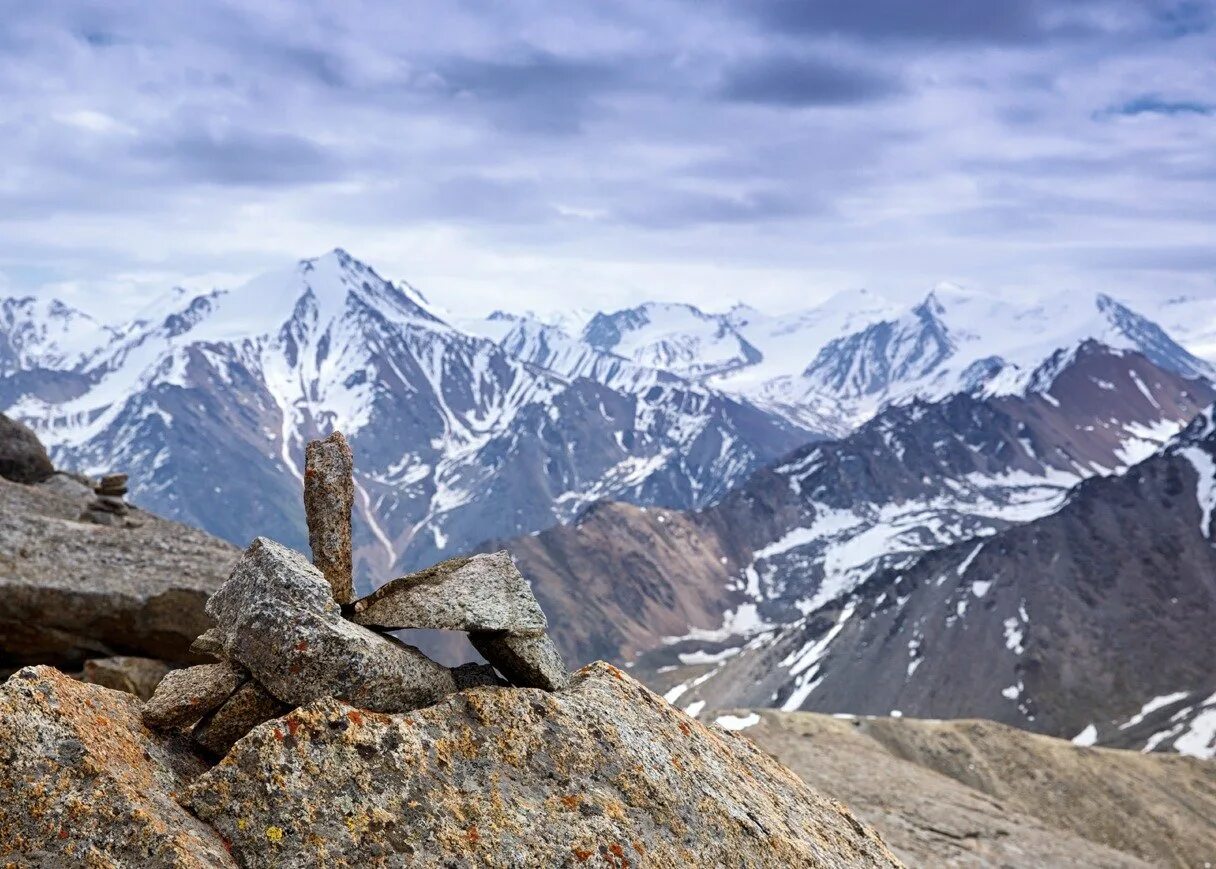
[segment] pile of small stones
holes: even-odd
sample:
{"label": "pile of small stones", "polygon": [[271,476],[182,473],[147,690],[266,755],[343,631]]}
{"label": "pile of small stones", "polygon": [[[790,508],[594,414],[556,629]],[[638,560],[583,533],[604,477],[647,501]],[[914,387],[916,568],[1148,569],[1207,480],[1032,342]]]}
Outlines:
{"label": "pile of small stones", "polygon": [[[337,433],[307,446],[304,497],[313,561],[273,541],[259,537],[249,546],[223,586],[207,602],[207,612],[216,623],[191,646],[191,651],[216,661],[170,672],[142,708],[146,725],[162,731],[191,726],[195,743],[219,757],[251,729],[294,708],[330,696],[368,710],[390,713],[425,707],[456,691],[481,686],[514,686],[556,691],[567,685],[568,671],[546,631],[548,623],[528,584],[505,552],[455,558],[389,582],[364,599],[353,599],[351,516],[354,494],[352,453],[344,437]],[[489,663],[447,668],[387,632],[412,628],[466,631],[473,646]]]}
{"label": "pile of small stones", "polygon": [[128,475],[124,473],[105,474],[94,487],[95,496],[85,507],[79,520],[101,525],[135,527],[142,523],[130,516],[132,508],[124,499],[128,492]]}

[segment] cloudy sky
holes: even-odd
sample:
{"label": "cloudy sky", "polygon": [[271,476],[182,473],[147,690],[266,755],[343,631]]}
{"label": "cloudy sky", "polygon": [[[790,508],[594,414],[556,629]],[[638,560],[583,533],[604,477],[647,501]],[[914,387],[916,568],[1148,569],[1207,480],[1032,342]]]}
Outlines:
{"label": "cloudy sky", "polygon": [[682,299],[718,309],[739,298],[773,310],[794,309],[841,288],[866,286],[896,295],[917,293],[941,279],[1001,293],[1106,290],[1121,294],[1196,292],[1216,295],[1216,3],[1206,0],[701,0],[361,2],[76,2],[0,0],[0,294],[50,293],[114,317],[176,283],[208,289],[342,245],[389,277],[409,279],[449,309],[615,307],[647,298]]}

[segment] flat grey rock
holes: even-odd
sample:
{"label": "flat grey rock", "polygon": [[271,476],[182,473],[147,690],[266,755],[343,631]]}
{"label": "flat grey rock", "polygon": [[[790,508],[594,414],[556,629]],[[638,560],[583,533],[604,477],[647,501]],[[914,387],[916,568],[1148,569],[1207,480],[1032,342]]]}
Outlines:
{"label": "flat grey rock", "polygon": [[58,472],[37,485],[43,490],[79,501],[82,505],[93,499],[94,493],[92,488],[70,474]]}
{"label": "flat grey rock", "polygon": [[354,604],[353,620],[359,623],[392,629],[415,628],[507,633],[517,636],[535,636],[545,633],[547,621],[526,580],[515,566],[507,551],[449,559],[419,572],[393,580]]}
{"label": "flat grey rock", "polygon": [[363,708],[385,712],[404,711],[426,706],[457,689],[449,671],[410,646],[344,619],[324,576],[304,556],[266,538],[256,538],[246,551],[226,583],[208,600],[207,611],[215,620],[228,658],[248,668],[255,678],[280,700],[296,707],[322,697],[338,697]]}
{"label": "flat grey rock", "polygon": [[469,635],[470,641],[480,654],[515,686],[537,688],[554,691],[565,688],[569,680],[569,673],[559,652],[547,634],[536,637],[515,637],[508,635],[474,634]]}
{"label": "flat grey rock", "polygon": [[315,565],[319,568],[331,587],[334,599],[343,605],[354,599],[351,513],[354,499],[353,470],[353,452],[341,432],[333,432],[328,438],[308,442],[306,449],[306,465],[304,479],[304,500],[310,547]]}
{"label": "flat grey rock", "polygon": [[194,741],[208,751],[218,756],[224,756],[236,742],[259,724],[282,715],[289,711],[290,707],[282,703],[255,681],[251,680],[245,683],[212,714],[198,723],[193,732]]}
{"label": "flat grey rock", "polygon": [[[0,617],[0,669],[31,663],[49,663],[67,671],[80,671],[88,658],[131,655],[181,663],[202,661],[188,651],[191,642],[211,624],[203,608],[208,597],[222,584],[241,551],[198,530],[140,512],[140,528],[131,528],[135,515],[126,517],[123,529],[76,522],[82,510],[79,494],[64,495],[45,485],[22,485],[0,479],[0,554]],[[125,519],[99,512],[119,524]]]}
{"label": "flat grey rock", "polygon": [[142,713],[144,722],[149,728],[164,729],[192,723],[221,705],[247,679],[245,675],[227,663],[198,665],[169,672],[160,682],[152,696],[144,705]]}

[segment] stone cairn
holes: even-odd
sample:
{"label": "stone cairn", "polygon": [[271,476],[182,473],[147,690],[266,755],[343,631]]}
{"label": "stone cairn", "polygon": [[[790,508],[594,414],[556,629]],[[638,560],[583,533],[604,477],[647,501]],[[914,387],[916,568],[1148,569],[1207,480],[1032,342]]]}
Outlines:
{"label": "stone cairn", "polygon": [[[332,697],[375,712],[402,712],[431,705],[450,693],[474,687],[511,686],[556,691],[567,685],[568,671],[546,631],[547,621],[528,584],[505,551],[450,559],[413,574],[392,580],[367,597],[354,600],[351,550],[351,512],[353,504],[353,457],[343,434],[307,444],[304,496],[313,561],[267,538],[256,538],[205,607],[216,624],[196,639],[190,650],[217,661],[169,672],[143,707],[143,722],[152,729],[169,730],[191,726],[194,742],[219,757],[254,727],[316,699]],[[386,632],[410,628],[462,630],[489,664],[466,664],[450,670]]]}
{"label": "stone cairn", "polygon": [[80,520],[102,525],[136,527],[143,523],[129,515],[133,508],[124,500],[128,492],[128,475],[123,473],[104,474],[94,488],[95,496],[85,507]]}

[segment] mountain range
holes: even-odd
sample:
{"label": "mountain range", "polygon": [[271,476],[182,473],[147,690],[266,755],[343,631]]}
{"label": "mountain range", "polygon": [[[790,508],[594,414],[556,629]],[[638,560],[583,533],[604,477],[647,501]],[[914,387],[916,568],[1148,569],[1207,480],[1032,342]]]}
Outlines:
{"label": "mountain range", "polygon": [[[1199,627],[1208,611],[1203,584],[1170,594],[1193,604],[1157,657],[1181,656],[1177,667],[1127,663],[1105,674],[1100,655],[1133,648],[1162,605],[1151,572],[1169,569],[1191,587],[1206,564],[1184,504],[1201,502],[1212,476],[1195,456],[1208,447],[1189,422],[1216,398],[1216,369],[1156,322],[1110,296],[1075,294],[1027,304],[942,284],[909,306],[864,290],[844,292],[802,312],[771,317],[742,304],[718,314],[674,302],[552,315],[498,311],[485,318],[452,317],[409,283],[388,281],[341,249],[227,289],[198,294],[172,289],[125,323],[101,323],[62,302],[36,298],[0,299],[0,409],[34,427],[58,465],[86,472],[129,471],[135,502],[243,545],[251,526],[301,549],[307,540],[297,496],[305,442],[336,428],[345,432],[356,454],[356,558],[363,588],[472,548],[508,547],[530,578],[565,654],[578,661],[604,656],[625,663],[692,713],[729,706],[985,717],[1086,741],[1167,748],[1201,742],[1214,698],[1192,663],[1215,649]],[[1050,640],[1038,632],[1058,583],[1073,582],[1077,600],[1092,603],[1095,568],[1123,598],[1108,611],[1063,606]],[[1202,300],[1179,299],[1153,307],[1198,351],[1206,352]],[[1081,535],[1095,543],[1079,568],[1069,545],[1039,553],[1034,539]],[[1153,561],[1164,538],[1179,543],[1172,560]],[[1077,507],[1102,497],[1116,499],[1108,513]],[[1102,687],[1077,694],[1078,678]]]}
{"label": "mountain range", "polygon": [[[689,508],[709,503],[756,468],[815,436],[793,423],[716,390],[594,351],[544,364],[444,322],[409,284],[392,284],[341,250],[237,287],[196,296],[174,291],[125,324],[105,327],[65,305],[29,299],[5,300],[0,333],[0,369],[8,371],[0,405],[35,428],[59,465],[94,473],[117,467],[133,473],[133,497],[150,508],[237,542],[255,525],[296,546],[307,539],[296,493],[306,441],[334,427],[346,432],[358,457],[359,558],[365,582],[461,551],[489,536],[529,533],[569,518],[587,503],[604,497]],[[260,496],[235,500],[238,485]]]}

